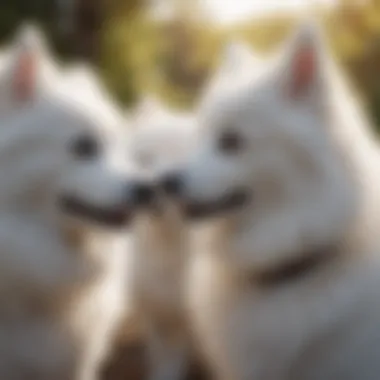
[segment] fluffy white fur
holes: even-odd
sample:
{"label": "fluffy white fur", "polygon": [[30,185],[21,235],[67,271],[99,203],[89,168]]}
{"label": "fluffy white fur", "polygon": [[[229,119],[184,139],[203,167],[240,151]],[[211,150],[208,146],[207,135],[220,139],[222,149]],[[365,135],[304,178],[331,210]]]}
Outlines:
{"label": "fluffy white fur", "polygon": [[[193,326],[203,350],[215,370],[218,379],[235,380],[292,380],[378,379],[380,371],[380,312],[379,201],[380,165],[377,145],[356,103],[328,54],[314,27],[307,24],[300,29],[294,38],[272,64],[252,73],[251,80],[245,80],[207,98],[201,111],[203,142],[182,173],[183,199],[188,205],[213,203],[237,189],[248,190],[252,199],[243,207],[211,218],[197,242],[190,282],[190,301]],[[335,256],[323,266],[283,284],[267,288],[254,280],[256,274],[304,254],[310,254],[315,246],[323,246],[336,243]],[[226,154],[218,150],[219,140],[225,131],[238,134],[242,143],[239,152]],[[302,64],[304,48],[309,56]]]}
{"label": "fluffy white fur", "polygon": [[[187,315],[185,308],[185,290],[189,263],[189,249],[190,231],[174,202],[169,201],[163,194],[159,194],[158,214],[155,210],[139,214],[136,229],[136,248],[134,292],[137,311],[145,322],[151,380],[174,380],[183,378],[186,373],[189,356],[192,349],[188,330]],[[130,140],[130,148],[136,164],[145,175],[154,180],[162,172],[174,170],[182,164],[196,145],[196,126],[193,114],[169,111],[154,96],[147,96],[134,113],[134,131]],[[227,83],[223,80],[232,75],[241,76],[249,70],[260,66],[263,61],[246,45],[238,41],[231,41],[224,49],[221,59],[222,63],[218,72],[207,85],[207,91],[211,93]]]}
{"label": "fluffy white fur", "polygon": [[[67,195],[92,206],[104,209],[122,208],[128,210],[132,205],[132,178],[128,173],[124,147],[121,141],[121,116],[99,89],[95,101],[84,87],[80,90],[69,81],[59,85],[45,98],[34,99],[32,106],[24,108],[1,125],[0,132],[0,300],[0,378],[13,380],[36,379],[41,380],[62,379],[95,380],[98,368],[105,356],[120,318],[128,304],[125,280],[128,275],[128,267],[130,237],[124,230],[109,228],[69,214],[59,206],[60,196]],[[98,158],[80,160],[73,155],[69,147],[84,132],[96,137],[101,145],[101,153]]]}
{"label": "fluffy white fur", "polygon": [[[136,256],[134,262],[134,282],[133,291],[136,310],[142,321],[147,344],[150,380],[179,380],[186,375],[189,347],[189,341],[184,303],[185,273],[188,267],[188,230],[174,203],[165,198],[163,194],[158,194],[155,204],[157,209],[144,211],[138,216],[136,226]],[[153,180],[163,171],[181,164],[194,144],[195,136],[194,118],[191,114],[175,113],[166,109],[154,98],[146,98],[139,107],[135,114],[134,130],[130,142],[134,159],[141,172]]]}

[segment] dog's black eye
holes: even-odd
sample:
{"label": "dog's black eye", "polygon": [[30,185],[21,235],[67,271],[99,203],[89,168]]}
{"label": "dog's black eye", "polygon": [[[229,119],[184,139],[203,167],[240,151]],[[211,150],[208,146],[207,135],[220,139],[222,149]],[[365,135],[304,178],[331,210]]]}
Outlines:
{"label": "dog's black eye", "polygon": [[71,153],[76,157],[82,159],[92,159],[96,157],[100,152],[100,148],[99,143],[95,137],[90,135],[81,135],[72,141],[70,148]]}
{"label": "dog's black eye", "polygon": [[229,154],[233,154],[238,153],[241,149],[243,145],[243,140],[239,134],[235,132],[231,131],[226,131],[219,137],[218,144],[218,148],[222,153]]}

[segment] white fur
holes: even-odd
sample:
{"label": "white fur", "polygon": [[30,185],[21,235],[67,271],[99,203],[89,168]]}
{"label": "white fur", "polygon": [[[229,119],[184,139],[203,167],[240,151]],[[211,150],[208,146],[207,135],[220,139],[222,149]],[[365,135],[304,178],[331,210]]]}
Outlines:
{"label": "white fur", "polygon": [[[58,205],[59,197],[64,193],[97,207],[130,207],[130,178],[124,160],[124,146],[120,143],[121,131],[117,122],[118,111],[101,96],[101,90],[97,94],[97,104],[84,90],[80,91],[68,81],[57,86],[47,99],[43,98],[9,118],[0,128],[0,208],[1,212],[0,225],[0,378],[22,380],[26,378],[43,380],[62,379],[95,380],[98,375],[98,369],[106,355],[120,318],[128,306],[128,301],[125,281],[128,274],[128,267],[130,237],[125,231],[111,229],[67,215]],[[79,161],[70,152],[70,142],[83,132],[96,135],[103,146],[100,159]]]}
{"label": "white fur", "polygon": [[[186,316],[184,308],[184,296],[185,274],[188,267],[188,229],[173,202],[169,202],[163,195],[158,201],[159,212],[148,211],[138,216],[136,228],[136,255],[134,263],[134,294],[137,310],[143,321],[147,342],[150,380],[180,380],[186,375],[189,345]],[[153,98],[144,100],[135,116],[134,132],[130,141],[132,154],[141,171],[147,176],[154,179],[160,172],[177,166],[184,160],[194,143],[195,133],[193,115],[168,111]]]}
{"label": "white fur", "polygon": [[[302,28],[283,53],[270,65],[252,73],[252,77],[206,99],[201,110],[201,121],[204,125],[203,142],[183,172],[184,200],[189,203],[208,203],[219,199],[235,189],[245,188],[251,190],[252,200],[244,207],[210,220],[198,241],[190,281],[190,300],[193,326],[202,348],[213,366],[219,380],[290,380],[377,379],[380,372],[380,308],[379,300],[380,279],[379,240],[379,167],[378,148],[357,106],[312,26]],[[337,242],[337,257],[321,267],[296,280],[270,288],[263,288],[253,280],[254,274],[295,258],[316,246]],[[294,60],[303,43],[315,53],[315,69],[298,98],[291,95]],[[218,139],[225,130],[237,132],[243,139],[242,149],[237,154],[227,155],[217,151]]]}

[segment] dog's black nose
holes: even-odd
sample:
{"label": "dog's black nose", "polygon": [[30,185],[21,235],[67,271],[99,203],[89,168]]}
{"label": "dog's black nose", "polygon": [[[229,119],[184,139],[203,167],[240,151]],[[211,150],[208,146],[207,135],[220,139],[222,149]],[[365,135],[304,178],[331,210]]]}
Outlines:
{"label": "dog's black nose", "polygon": [[135,204],[139,206],[143,206],[150,205],[153,201],[155,197],[155,191],[153,186],[149,184],[145,183],[139,183],[134,185],[133,192],[133,199]]}
{"label": "dog's black nose", "polygon": [[176,173],[173,173],[166,176],[162,179],[160,183],[163,190],[166,194],[173,196],[177,196],[181,195],[183,188],[183,180],[180,174]]}

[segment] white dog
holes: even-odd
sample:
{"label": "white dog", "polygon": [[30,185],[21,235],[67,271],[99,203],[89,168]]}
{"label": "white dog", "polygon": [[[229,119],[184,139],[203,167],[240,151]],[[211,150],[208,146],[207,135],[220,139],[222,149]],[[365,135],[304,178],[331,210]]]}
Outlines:
{"label": "white dog", "polygon": [[62,82],[51,91],[48,98],[33,99],[33,105],[24,108],[1,125],[0,132],[0,326],[0,378],[14,380],[36,379],[41,380],[93,380],[97,378],[97,370],[105,356],[115,329],[128,304],[127,284],[130,236],[124,230],[138,201],[142,189],[128,173],[130,165],[126,161],[121,129],[122,119],[118,110],[99,92],[96,96],[97,102],[83,87],[81,92],[70,81]]}
{"label": "white dog", "polygon": [[194,156],[180,173],[163,178],[163,182],[168,191],[181,200],[188,215],[209,221],[199,239],[190,280],[190,300],[193,326],[202,347],[219,379],[234,380],[337,380],[378,379],[380,371],[380,242],[378,236],[380,225],[380,164],[377,146],[361,112],[326,50],[315,27],[308,25],[302,27],[282,54],[263,70],[253,73],[251,78],[207,99],[201,111],[203,141]]}
{"label": "white dog", "polygon": [[[135,264],[135,294],[138,312],[142,315],[147,329],[148,355],[150,363],[150,380],[173,380],[185,378],[189,356],[192,350],[187,323],[187,314],[184,303],[185,297],[184,292],[189,264],[189,229],[174,202],[170,201],[161,193],[156,201],[154,210],[139,214],[137,226],[137,244]],[[174,112],[167,109],[154,97],[146,97],[135,112],[134,125],[135,132],[130,140],[130,149],[138,167],[149,177],[156,177],[162,172],[180,166],[196,145],[196,127],[193,113]],[[259,67],[262,61],[250,48],[238,41],[230,41],[222,53],[220,69],[207,85],[207,91],[214,91],[231,79],[231,75],[241,75],[254,67]]]}
{"label": "white dog", "polygon": [[[140,213],[137,218],[136,229],[136,256],[134,262],[134,299],[137,312],[141,317],[148,350],[149,372],[149,380],[174,380],[184,378],[186,372],[189,347],[186,318],[184,307],[184,273],[188,266],[188,231],[182,218],[174,204],[158,192],[153,204],[154,208]],[[194,120],[191,114],[171,112],[153,98],[147,98],[140,105],[135,114],[130,149],[136,164],[145,175],[153,181],[162,171],[182,163],[192,148],[195,138],[195,129]]]}

